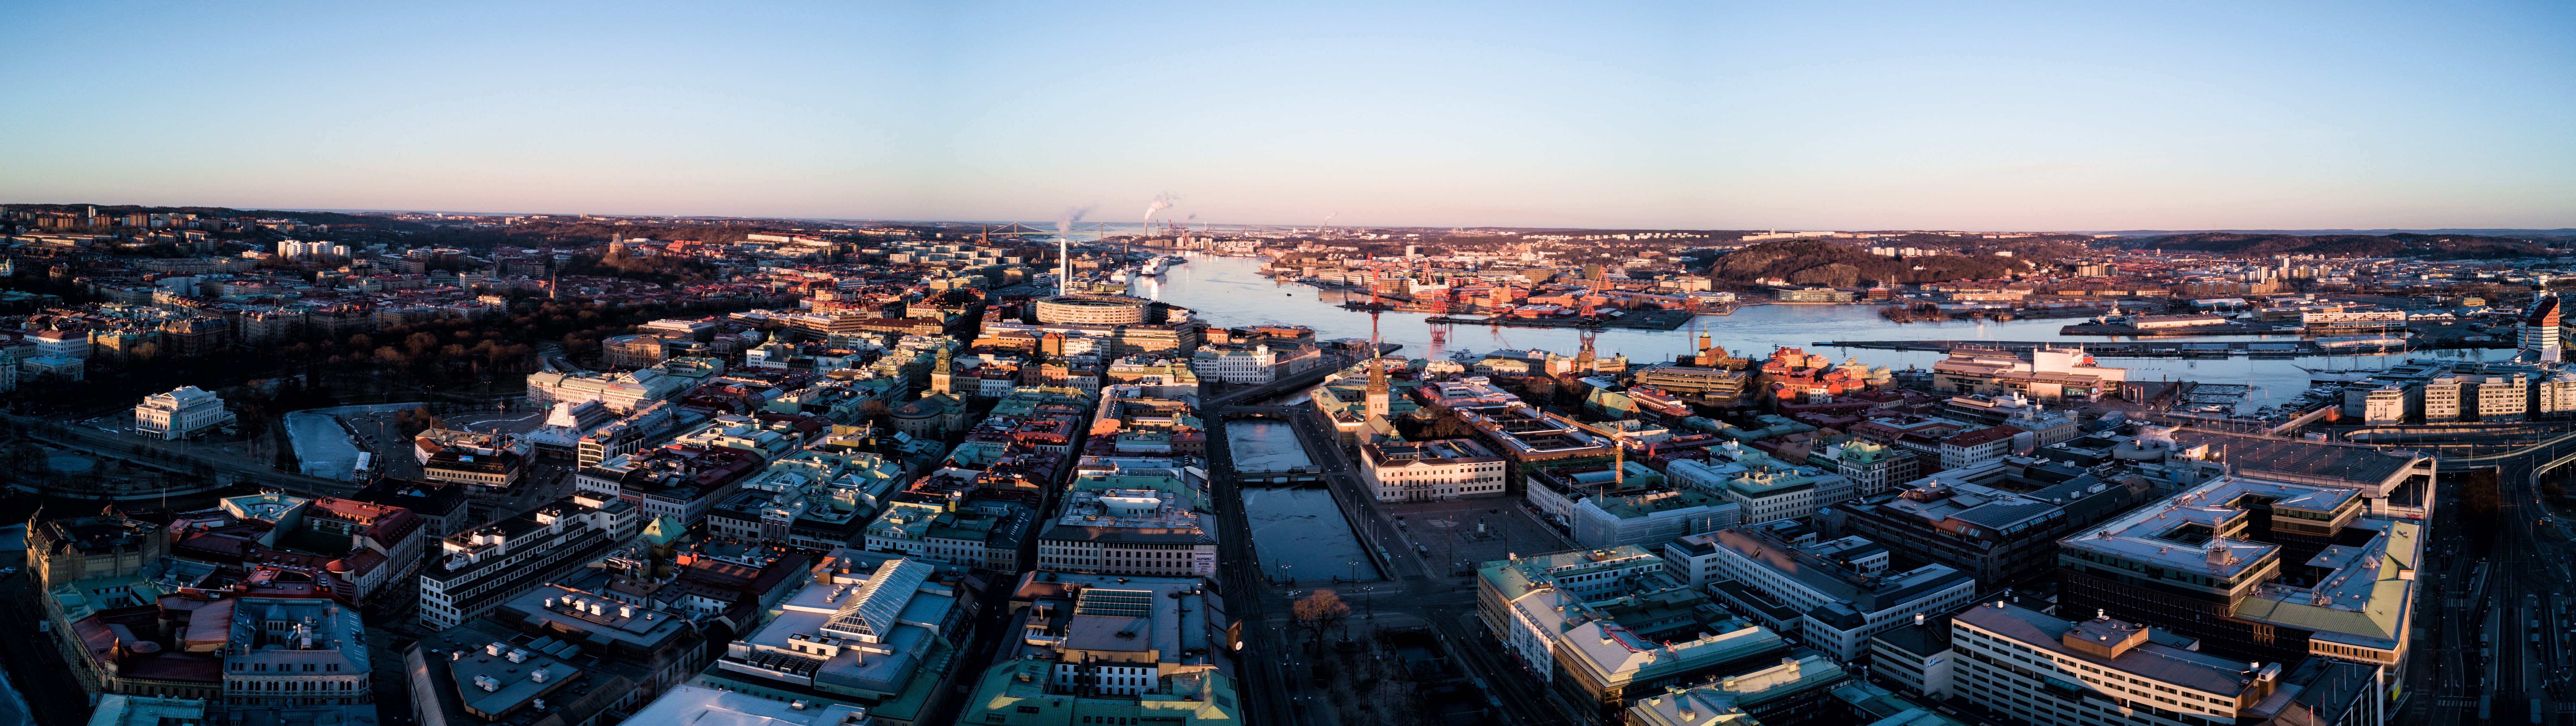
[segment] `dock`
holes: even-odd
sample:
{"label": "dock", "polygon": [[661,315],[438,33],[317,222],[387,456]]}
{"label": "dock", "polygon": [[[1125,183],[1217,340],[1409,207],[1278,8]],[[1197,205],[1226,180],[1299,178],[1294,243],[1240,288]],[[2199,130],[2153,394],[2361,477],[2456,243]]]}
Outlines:
{"label": "dock", "polygon": [[2276,335],[2301,335],[2303,330],[2302,326],[2295,324],[2269,323],[2204,325],[2179,327],[2141,329],[2126,325],[2086,324],[2065,325],[2060,331],[2061,335],[2142,337],[2175,336]]}
{"label": "dock", "polygon": [[2450,339],[2432,344],[2377,346],[2324,346],[2313,340],[2266,342],[2246,341],[2212,342],[2206,341],[2184,342],[2141,341],[2101,342],[1954,340],[1866,341],[1821,341],[1812,345],[1824,347],[1947,352],[1964,349],[1995,350],[2019,354],[2048,349],[2064,350],[2075,349],[2100,357],[2221,358],[2238,357],[2261,358],[2286,358],[2333,355],[2372,355],[2441,348],[2510,347],[2506,344],[2492,342],[2472,344]]}
{"label": "dock", "polygon": [[1464,324],[1512,327],[1565,328],[1675,330],[1688,323],[1695,313],[1685,310],[1632,310],[1619,317],[1599,317],[1583,319],[1553,319],[1490,317],[1460,317],[1448,315],[1438,315],[1426,318],[1425,322],[1433,324]]}

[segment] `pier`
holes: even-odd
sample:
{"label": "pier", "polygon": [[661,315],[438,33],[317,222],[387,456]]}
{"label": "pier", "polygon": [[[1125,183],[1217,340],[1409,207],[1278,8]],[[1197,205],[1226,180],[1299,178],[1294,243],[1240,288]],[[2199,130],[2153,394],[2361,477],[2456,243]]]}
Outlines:
{"label": "pier", "polygon": [[2218,358],[2237,357],[2262,358],[2287,358],[2336,355],[2374,355],[2440,348],[2494,348],[2511,347],[2502,343],[2461,344],[2455,340],[2442,340],[2438,344],[2330,346],[2312,340],[2265,342],[2261,341],[2191,342],[2139,341],[2069,343],[2062,341],[1919,340],[1901,341],[1823,341],[1812,344],[1825,347],[1948,352],[1961,349],[1997,350],[2014,353],[2025,353],[2046,349],[2079,349],[2092,355],[2106,357]]}
{"label": "pier", "polygon": [[2124,325],[2086,323],[2065,326],[2060,329],[2060,335],[2143,337],[2176,336],[2269,335],[2297,335],[2303,333],[2303,326],[2293,323],[2238,323],[2161,328],[2140,328]]}
{"label": "pier", "polygon": [[1632,309],[1623,311],[1623,315],[1615,317],[1604,316],[1574,319],[1513,318],[1509,317],[1462,317],[1442,315],[1427,318],[1425,322],[1436,324],[1463,324],[1514,327],[1559,328],[1614,328],[1660,330],[1676,330],[1688,322],[1696,313],[1686,310],[1645,310]]}

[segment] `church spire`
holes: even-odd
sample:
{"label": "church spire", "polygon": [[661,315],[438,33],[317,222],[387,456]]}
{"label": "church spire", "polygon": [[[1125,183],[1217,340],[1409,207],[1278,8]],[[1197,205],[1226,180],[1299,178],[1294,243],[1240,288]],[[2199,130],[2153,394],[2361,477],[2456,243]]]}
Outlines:
{"label": "church spire", "polygon": [[1364,403],[1368,415],[1383,418],[1389,412],[1389,384],[1379,358],[1383,349],[1377,323],[1380,312],[1371,309],[1372,333],[1369,345],[1367,360],[1369,378]]}

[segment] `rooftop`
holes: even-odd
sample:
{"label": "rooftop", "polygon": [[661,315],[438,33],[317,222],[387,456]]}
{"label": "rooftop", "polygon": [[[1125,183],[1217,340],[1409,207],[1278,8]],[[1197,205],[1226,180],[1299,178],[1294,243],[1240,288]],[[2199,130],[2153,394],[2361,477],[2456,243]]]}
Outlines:
{"label": "rooftop", "polygon": [[867,709],[843,704],[808,703],[801,701],[784,701],[736,692],[683,684],[666,691],[622,723],[637,726],[866,726],[871,722]]}
{"label": "rooftop", "polygon": [[2229,579],[2255,572],[2272,561],[2280,546],[2227,535],[2242,532],[2252,501],[2264,501],[2273,509],[2331,513],[2340,511],[2360,498],[2359,490],[2288,483],[2232,475],[2216,478],[2170,499],[2162,506],[2149,505],[2061,541],[2061,547],[2092,552],[2131,562],[2206,573],[2211,577]]}
{"label": "rooftop", "polygon": [[1733,528],[1682,538],[1685,542],[1698,538],[1786,576],[1818,594],[1846,603],[1859,613],[1873,613],[1904,604],[1930,592],[1952,587],[1972,576],[1945,565],[1930,564],[1903,573],[1870,573],[1843,566],[1826,554],[1780,540],[1765,531]]}
{"label": "rooftop", "polygon": [[[1991,632],[2051,656],[2083,662],[2221,696],[2238,696],[2253,688],[2255,673],[2244,663],[2171,645],[2154,638],[2122,650],[2113,658],[2064,645],[2064,636],[2080,624],[2010,604],[1981,603],[1955,615],[1954,622]],[[2091,621],[2131,629],[2139,627],[2117,621]]]}

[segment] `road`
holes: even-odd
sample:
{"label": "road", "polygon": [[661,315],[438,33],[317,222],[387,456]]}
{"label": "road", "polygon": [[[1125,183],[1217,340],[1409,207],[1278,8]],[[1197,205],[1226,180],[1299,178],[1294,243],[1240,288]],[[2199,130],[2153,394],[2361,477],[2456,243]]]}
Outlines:
{"label": "road", "polygon": [[[222,482],[245,480],[254,485],[278,487],[293,493],[321,496],[345,496],[355,492],[362,484],[276,471],[265,461],[256,461],[178,442],[167,441],[124,433],[111,433],[80,424],[69,424],[44,432],[32,434],[32,438],[52,444],[112,456],[126,456],[134,446],[140,445],[165,455],[148,462],[182,472],[190,471],[195,464],[203,464],[211,470],[215,481]],[[46,420],[12,416],[19,424],[32,426]]]}

